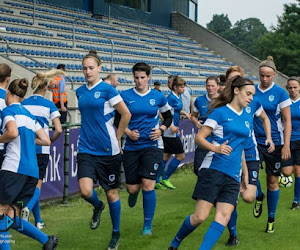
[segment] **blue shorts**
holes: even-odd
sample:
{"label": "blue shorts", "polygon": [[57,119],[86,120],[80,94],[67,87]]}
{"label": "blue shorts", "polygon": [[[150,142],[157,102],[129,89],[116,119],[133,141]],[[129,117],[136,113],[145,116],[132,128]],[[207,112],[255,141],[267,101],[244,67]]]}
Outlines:
{"label": "blue shorts", "polygon": [[262,159],[265,161],[266,167],[266,171],[267,175],[278,176],[280,176],[281,170],[281,163],[282,165],[281,155],[282,145],[277,145],[276,144],[275,149],[272,153],[268,153],[268,151],[267,151],[269,146],[265,145],[257,144],[260,155],[260,159]]}
{"label": "blue shorts", "polygon": [[105,191],[113,189],[119,188],[120,184],[120,176],[121,158],[121,154],[113,156],[97,156],[89,154],[84,153],[80,153],[77,155],[78,171],[78,179],[86,177],[92,179],[95,184],[98,180],[100,184]]}
{"label": "blue shorts", "polygon": [[45,176],[46,170],[48,165],[49,159],[49,154],[37,154],[37,159],[39,170],[39,180],[43,180],[43,179]]}
{"label": "blue shorts", "polygon": [[209,151],[204,149],[199,146],[197,146],[195,151],[194,160],[194,172],[198,177],[199,170],[202,163],[205,157]]}
{"label": "blue shorts", "polygon": [[236,180],[229,176],[223,173],[216,170],[210,169],[201,169],[199,172],[198,179],[193,193],[192,198],[197,200],[198,199],[207,201],[213,204],[215,204],[219,202],[232,204],[235,208],[237,206],[240,187],[240,183]]}
{"label": "blue shorts", "polygon": [[245,162],[247,163],[248,173],[248,182],[249,184],[257,186],[258,179],[259,175],[259,161],[248,161],[250,162]]}
{"label": "blue shorts", "polygon": [[296,141],[291,141],[290,143],[291,157],[290,159],[286,161],[282,161],[282,167],[297,165],[300,165],[300,140]]}
{"label": "blue shorts", "polygon": [[157,173],[159,169],[159,166],[163,159],[163,149],[155,148],[147,148],[142,150],[132,151],[124,150],[123,159],[123,164],[125,172],[126,182],[128,184],[134,185],[135,184],[140,184],[143,178],[152,180],[156,180]]}
{"label": "blue shorts", "polygon": [[4,170],[3,169],[0,173],[0,204],[7,205],[12,205],[25,206],[32,197],[35,191],[36,186],[38,181],[39,180],[35,178],[30,176],[25,175]]}
{"label": "blue shorts", "polygon": [[173,154],[180,154],[184,153],[184,151],[182,143],[179,137],[164,137],[163,135],[162,140],[163,138],[164,149],[164,153]]}

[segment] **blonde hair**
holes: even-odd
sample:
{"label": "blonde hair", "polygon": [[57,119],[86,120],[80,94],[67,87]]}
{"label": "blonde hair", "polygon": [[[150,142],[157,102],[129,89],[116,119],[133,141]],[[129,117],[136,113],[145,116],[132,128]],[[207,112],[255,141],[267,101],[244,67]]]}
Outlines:
{"label": "blonde hair", "polygon": [[276,67],[274,61],[273,62],[273,58],[272,56],[268,56],[267,59],[261,62],[259,68],[263,67],[267,67],[271,68],[275,71],[276,71]]}
{"label": "blonde hair", "polygon": [[59,75],[66,76],[66,74],[63,70],[53,69],[52,70],[45,72],[41,72],[37,73],[37,75],[33,77],[31,85],[31,87],[33,90],[33,92],[35,92],[39,90],[41,90],[47,86],[49,82],[50,81],[54,78]]}
{"label": "blonde hair", "polygon": [[244,70],[239,66],[231,66],[226,72],[226,80],[229,80],[228,77],[232,72],[238,72],[242,78],[243,76],[244,78]]}

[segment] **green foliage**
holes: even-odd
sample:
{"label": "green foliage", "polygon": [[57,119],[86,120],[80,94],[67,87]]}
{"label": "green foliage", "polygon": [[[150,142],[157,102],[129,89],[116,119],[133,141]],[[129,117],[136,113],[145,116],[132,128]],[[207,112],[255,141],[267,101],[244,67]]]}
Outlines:
{"label": "green foliage", "polygon": [[207,24],[207,28],[212,31],[221,36],[222,36],[223,33],[231,29],[232,24],[231,23],[229,19],[227,13],[226,15],[222,14],[221,15],[215,14],[213,17],[211,22]]}

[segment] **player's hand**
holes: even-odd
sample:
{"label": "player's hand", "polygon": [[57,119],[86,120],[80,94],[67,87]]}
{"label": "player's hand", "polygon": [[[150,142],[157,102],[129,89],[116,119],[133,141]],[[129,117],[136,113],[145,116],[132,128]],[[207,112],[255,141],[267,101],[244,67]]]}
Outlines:
{"label": "player's hand", "polygon": [[61,106],[61,111],[64,112],[68,111],[67,110],[67,109],[64,105],[62,108]]}
{"label": "player's hand", "polygon": [[268,153],[272,153],[275,149],[275,146],[272,140],[273,139],[266,139],[265,144],[266,146],[269,145],[268,150],[267,148]]}
{"label": "player's hand", "polygon": [[161,132],[159,128],[152,128],[152,131],[149,136],[152,141],[156,141],[161,135]]}
{"label": "player's hand", "polygon": [[283,145],[281,152],[281,157],[283,161],[286,161],[291,158],[291,156],[290,147],[288,146]]}
{"label": "player's hand", "polygon": [[116,139],[118,140],[118,144],[120,151],[121,154],[123,154],[122,146],[121,143],[121,139]]}
{"label": "player's hand", "polygon": [[199,130],[203,125],[203,122],[204,121],[201,120],[197,121],[196,126]]}
{"label": "player's hand", "polygon": [[232,151],[232,148],[228,145],[226,144],[228,144],[228,140],[227,139],[224,143],[218,146],[216,146],[215,151],[216,153],[223,154],[229,156]]}
{"label": "player's hand", "polygon": [[179,132],[179,128],[175,126],[170,126],[170,129],[173,134],[175,134],[175,133]]}
{"label": "player's hand", "polygon": [[128,135],[131,140],[137,141],[139,139],[140,135],[138,130],[133,130],[128,134],[130,135]]}
{"label": "player's hand", "polygon": [[185,113],[186,118],[190,120],[191,122],[191,114],[189,113]]}

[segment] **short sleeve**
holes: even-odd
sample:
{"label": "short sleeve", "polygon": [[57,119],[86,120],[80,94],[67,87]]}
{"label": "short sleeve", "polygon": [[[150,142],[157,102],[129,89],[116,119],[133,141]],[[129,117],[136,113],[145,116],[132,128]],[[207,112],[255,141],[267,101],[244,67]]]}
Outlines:
{"label": "short sleeve", "polygon": [[291,105],[292,103],[287,93],[282,88],[282,93],[281,93],[279,106],[281,110]]}
{"label": "short sleeve", "polygon": [[51,102],[50,107],[50,119],[52,120],[56,118],[61,116],[57,108],[54,104],[55,103]]}
{"label": "short sleeve", "polygon": [[109,89],[108,87],[108,96],[107,96],[109,104],[113,107],[113,106],[117,104],[123,100],[119,93],[117,91],[113,86],[109,85],[108,84]]}
{"label": "short sleeve", "polygon": [[215,110],[213,110],[209,115],[204,124],[204,126],[207,126],[212,128],[213,130],[217,128],[218,124],[220,123],[221,117],[221,112],[217,109]]}

